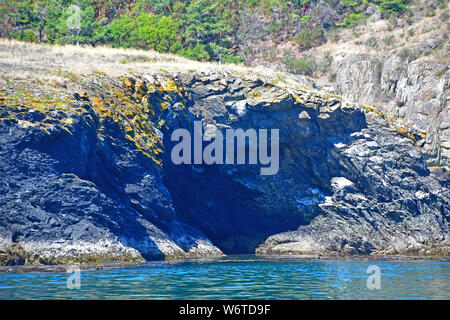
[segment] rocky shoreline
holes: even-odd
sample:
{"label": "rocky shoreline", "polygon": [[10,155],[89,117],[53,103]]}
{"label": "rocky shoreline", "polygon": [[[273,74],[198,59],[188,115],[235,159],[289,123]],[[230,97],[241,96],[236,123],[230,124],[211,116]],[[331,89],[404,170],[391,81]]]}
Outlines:
{"label": "rocky shoreline", "polygon": [[[114,78],[98,74],[82,81],[82,90],[70,97],[58,97],[4,87],[0,104],[0,264],[100,264],[104,262],[136,262],[240,254],[286,254],[403,255],[450,256],[450,209],[449,172],[445,169],[430,170],[416,141],[389,126],[382,114],[305,85],[295,90],[261,80],[221,73],[180,73],[176,74],[138,74],[128,77]],[[230,128],[280,129],[280,170],[275,176],[262,176],[256,165],[174,165],[170,160],[171,132],[180,127],[192,132],[194,120],[202,121],[204,132],[213,137],[220,131]]]}
{"label": "rocky shoreline", "polygon": [[[107,270],[135,268],[147,268],[173,265],[187,263],[212,263],[219,262],[223,263],[238,262],[244,262],[248,263],[264,261],[273,261],[277,262],[290,261],[315,261],[319,260],[330,261],[355,261],[380,262],[389,261],[408,262],[413,261],[417,262],[432,261],[449,262],[450,260],[448,257],[431,256],[416,256],[392,255],[386,256],[380,255],[368,256],[356,255],[352,256],[348,255],[297,255],[257,255],[251,256],[247,255],[237,256],[213,256],[201,258],[193,258],[177,260],[152,261],[140,262],[135,262],[88,264],[74,264],[79,267],[81,272]],[[66,273],[69,267],[73,267],[75,265],[12,265],[10,266],[0,266],[0,273]]]}

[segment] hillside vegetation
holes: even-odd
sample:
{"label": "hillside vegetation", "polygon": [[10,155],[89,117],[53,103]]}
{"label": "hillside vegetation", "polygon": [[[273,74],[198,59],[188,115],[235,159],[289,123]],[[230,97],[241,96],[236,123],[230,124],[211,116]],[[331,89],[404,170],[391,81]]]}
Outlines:
{"label": "hillside vegetation", "polygon": [[[146,0],[21,0],[17,1],[0,0],[0,37],[4,37],[32,42],[42,42],[54,44],[72,44],[107,45],[115,47],[153,49],[159,52],[169,52],[201,61],[242,62],[251,63],[254,57],[263,51],[261,44],[269,42],[277,44],[284,43],[293,43],[299,52],[327,42],[343,29],[347,29],[363,23],[376,13],[385,18],[407,17],[414,20],[414,12],[411,8],[415,2],[410,0],[267,0],[260,1],[250,0],[189,0],[185,1],[169,0],[150,1]],[[445,0],[437,0],[422,4],[430,16],[437,7],[445,8]],[[295,70],[300,62],[286,62],[287,68]]]}
{"label": "hillside vegetation", "polygon": [[[0,36],[11,38],[0,42],[2,67],[0,79],[18,86],[17,80],[31,81],[59,90],[79,87],[79,79],[90,74],[105,74],[116,76],[132,73],[218,72],[256,78],[280,86],[296,87],[306,85],[331,91],[349,100],[365,105],[384,114],[393,126],[409,136],[414,136],[416,142],[426,152],[429,166],[448,166],[450,155],[450,131],[448,102],[450,47],[448,39],[449,17],[446,1],[402,0],[306,0],[222,1],[212,0],[178,1],[167,0],[151,1],[138,0],[118,1],[114,0],[78,1],[33,0],[11,1],[1,0]],[[317,83],[303,75],[317,79]]]}
{"label": "hillside vegetation", "polygon": [[[71,1],[2,1],[1,34],[8,39],[0,40],[0,265],[134,262],[238,254],[287,255],[394,255],[449,256],[450,187],[450,130],[447,5],[441,2],[371,1],[192,1],[188,2],[158,1],[78,1],[79,7],[70,7]],[[204,132],[212,137],[228,128],[279,129],[279,171],[272,176],[260,175],[260,166],[224,164],[174,164],[171,155],[175,142],[170,138],[177,128],[193,133],[196,121],[202,121]],[[67,18],[75,14],[80,7],[81,20]]]}

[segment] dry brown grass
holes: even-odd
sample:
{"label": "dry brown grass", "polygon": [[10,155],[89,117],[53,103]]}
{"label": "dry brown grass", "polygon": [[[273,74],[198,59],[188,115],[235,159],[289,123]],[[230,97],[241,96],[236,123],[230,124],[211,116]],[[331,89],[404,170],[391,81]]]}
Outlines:
{"label": "dry brown grass", "polygon": [[[318,47],[312,49],[306,54],[311,54],[317,57],[323,58],[328,52],[332,52],[333,56],[342,55],[349,53],[360,53],[376,55],[388,55],[399,54],[401,50],[405,48],[410,49],[415,47],[430,40],[449,33],[449,25],[441,20],[441,15],[450,9],[447,8],[443,9],[437,9],[435,16],[430,17],[426,17],[412,24],[408,24],[406,18],[402,18],[398,19],[398,25],[392,29],[388,26],[392,23],[385,19],[364,23],[353,28],[341,30],[339,40],[335,41],[330,41]],[[447,42],[429,52],[429,54],[422,54],[418,59],[439,63],[450,63],[450,55],[448,51],[448,39]],[[371,37],[376,46],[366,45]],[[391,38],[390,43],[385,40]],[[417,3],[418,7],[422,2]]]}
{"label": "dry brown grass", "polygon": [[247,78],[257,78],[269,83],[273,83],[283,87],[312,90],[308,85],[311,80],[261,66],[251,67],[246,67],[242,65],[211,63],[193,61],[185,58],[169,54],[163,54],[153,51],[130,49],[117,49],[100,46],[96,47],[68,45],[64,46],[27,43],[13,40],[0,39],[0,84],[5,82],[30,81],[53,87],[69,88],[78,82],[79,78],[93,74],[104,74],[115,77],[136,73],[143,74],[168,73],[186,73],[199,72],[208,73],[215,72],[226,74],[238,75]]}

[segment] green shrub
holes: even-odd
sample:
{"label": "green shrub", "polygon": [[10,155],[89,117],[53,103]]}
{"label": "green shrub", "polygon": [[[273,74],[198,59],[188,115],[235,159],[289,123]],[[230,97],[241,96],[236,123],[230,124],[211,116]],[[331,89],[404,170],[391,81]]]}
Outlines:
{"label": "green shrub", "polygon": [[366,41],[365,44],[370,47],[376,48],[378,46],[378,42],[377,38],[373,37],[369,37]]}
{"label": "green shrub", "polygon": [[397,27],[398,23],[398,18],[396,16],[392,15],[390,17],[389,15],[388,22],[388,27],[387,27],[389,31],[392,31]]}
{"label": "green shrub", "polygon": [[395,38],[395,36],[393,35],[392,35],[385,37],[383,40],[383,41],[386,46],[390,46],[393,45]]}
{"label": "green shrub", "polygon": [[431,17],[435,16],[436,12],[433,8],[428,8],[426,14],[427,17]]}
{"label": "green shrub", "polygon": [[302,47],[304,49],[308,49],[326,42],[326,39],[324,30],[319,28],[315,28],[317,29],[302,29],[299,33],[296,38],[296,43]]}
{"label": "green shrub", "polygon": [[33,31],[34,30],[26,29],[28,30],[24,30],[20,31],[17,38],[22,41],[31,42],[36,42],[38,41],[38,37],[37,36]]}
{"label": "green shrub", "polygon": [[418,57],[417,53],[413,51],[406,47],[404,47],[398,54],[400,58],[409,62],[412,61],[416,60]]}
{"label": "green shrub", "polygon": [[446,73],[447,69],[447,67],[444,68],[436,73],[435,75],[436,77],[440,77]]}
{"label": "green shrub", "polygon": [[360,23],[361,20],[367,18],[367,15],[360,13],[351,13],[346,16],[343,21],[343,26],[347,28],[354,26]]}
{"label": "green shrub", "polygon": [[222,60],[220,60],[224,63],[229,63],[240,64],[245,62],[245,61],[244,57],[236,56],[231,54],[227,54],[223,56],[222,55]]}
{"label": "green shrub", "polygon": [[341,0],[341,2],[344,6],[349,7],[354,7],[358,5],[358,2],[357,1],[349,0]]}
{"label": "green shrub", "polygon": [[107,35],[109,39],[113,44],[113,47],[128,47],[137,46],[139,38],[137,32],[138,26],[136,22],[135,18],[128,14],[126,14],[115,20],[107,26]]}
{"label": "green shrub", "polygon": [[382,13],[402,13],[406,11],[409,0],[378,0],[380,1],[376,1]]}
{"label": "green shrub", "polygon": [[206,50],[206,46],[202,44],[199,44],[195,46],[196,47],[185,49],[182,53],[184,56],[190,59],[193,59],[201,61],[208,61],[210,60],[210,56],[208,52]]}
{"label": "green shrub", "polygon": [[309,22],[311,17],[309,16],[311,15],[303,15],[300,19],[301,23],[305,23]]}
{"label": "green shrub", "polygon": [[284,57],[283,62],[289,72],[296,74],[311,75],[315,72],[317,68],[317,64],[315,58],[311,56],[308,56],[300,58],[296,58],[289,54]]}
{"label": "green shrub", "polygon": [[169,52],[174,54],[178,54],[182,53],[183,49],[183,47],[181,43],[182,42],[176,41],[175,44],[174,42],[170,48]]}

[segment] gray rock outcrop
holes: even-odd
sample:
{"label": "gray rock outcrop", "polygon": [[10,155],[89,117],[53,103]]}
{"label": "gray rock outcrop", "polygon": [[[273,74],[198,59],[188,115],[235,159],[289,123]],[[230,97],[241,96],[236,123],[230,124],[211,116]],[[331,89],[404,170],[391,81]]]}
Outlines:
{"label": "gray rock outcrop", "polygon": [[[3,263],[55,263],[119,261],[138,261],[167,258],[180,258],[239,253],[284,254],[320,253],[369,254],[449,254],[449,227],[450,211],[449,174],[444,170],[428,171],[421,153],[412,141],[390,128],[382,117],[332,95],[315,90],[293,91],[258,81],[221,74],[180,74],[176,75],[138,75],[120,80],[101,76],[84,83],[86,95],[76,94],[74,100],[62,106],[47,104],[44,109],[12,103],[7,91],[0,107],[0,259]],[[225,129],[279,129],[280,170],[274,175],[260,175],[260,165],[239,165],[173,164],[170,157],[172,130],[183,128],[192,132],[195,119],[202,122],[204,132],[211,137]]]}

